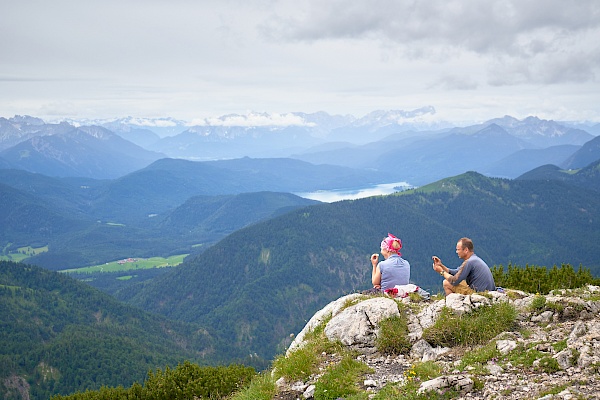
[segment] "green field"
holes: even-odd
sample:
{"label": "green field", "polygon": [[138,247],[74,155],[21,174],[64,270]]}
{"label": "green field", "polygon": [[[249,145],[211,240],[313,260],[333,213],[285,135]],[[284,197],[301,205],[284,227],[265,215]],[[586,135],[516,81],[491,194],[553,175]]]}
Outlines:
{"label": "green field", "polygon": [[67,269],[60,271],[66,273],[88,273],[111,272],[117,272],[133,270],[157,268],[170,267],[176,266],[182,263],[187,254],[180,255],[177,255],[166,258],[161,257],[141,258],[134,258],[114,261],[100,265],[91,266],[79,268]]}
{"label": "green field", "polygon": [[10,242],[5,248],[0,255],[0,261],[7,261],[20,262],[32,256],[49,251],[47,246],[42,247],[34,248],[30,246],[26,246],[18,248],[16,252],[9,253],[5,253],[6,249],[12,244]]}

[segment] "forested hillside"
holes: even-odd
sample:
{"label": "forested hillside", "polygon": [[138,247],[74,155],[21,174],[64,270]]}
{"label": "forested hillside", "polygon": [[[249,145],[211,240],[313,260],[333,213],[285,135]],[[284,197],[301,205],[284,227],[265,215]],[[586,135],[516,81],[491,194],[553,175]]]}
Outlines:
{"label": "forested hillside", "polygon": [[399,194],[310,206],[235,232],[202,254],[146,285],[119,294],[119,298],[148,310],[161,313],[171,318],[213,326],[234,346],[267,359],[283,349],[291,334],[297,333],[307,318],[326,303],[341,295],[370,287],[370,254],[378,252],[381,238],[389,232],[403,238],[403,256],[411,262],[413,282],[434,293],[441,289],[439,276],[431,270],[431,255],[436,254],[449,266],[460,265],[454,250],[457,239],[466,235],[474,240],[476,253],[491,265],[528,264],[550,267],[564,263],[590,268],[595,277],[600,274],[600,219],[600,200],[596,192],[558,182],[494,179],[475,173],[467,173]]}
{"label": "forested hillside", "polygon": [[67,276],[29,265],[9,262],[0,262],[0,372],[0,397],[15,398],[15,387],[9,381],[30,389],[32,399],[46,399],[57,393],[67,394],[77,390],[98,389],[103,385],[115,386],[120,385],[130,386],[133,382],[142,382],[149,371],[189,360],[204,365],[221,362],[223,343],[206,329],[193,325],[169,321],[162,317],[150,315],[140,310],[124,304],[105,294]]}
{"label": "forested hillside", "polygon": [[579,170],[564,170],[554,165],[543,165],[520,176],[516,179],[523,180],[534,180],[557,181],[565,182],[575,186],[600,192],[600,160],[596,160],[596,161]]}

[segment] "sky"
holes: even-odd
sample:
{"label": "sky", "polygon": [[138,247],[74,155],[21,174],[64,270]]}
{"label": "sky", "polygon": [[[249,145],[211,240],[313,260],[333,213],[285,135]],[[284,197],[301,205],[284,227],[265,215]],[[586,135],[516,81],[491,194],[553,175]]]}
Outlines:
{"label": "sky", "polygon": [[600,1],[594,0],[406,0],[101,0],[0,0],[0,116],[31,115],[47,120],[133,117],[148,118],[168,117],[190,121],[230,114],[312,112],[324,111],[330,114],[362,116],[376,110],[412,110],[429,106],[436,108],[432,119],[461,123],[479,122],[508,115],[521,119],[532,115],[544,119],[600,122]]}

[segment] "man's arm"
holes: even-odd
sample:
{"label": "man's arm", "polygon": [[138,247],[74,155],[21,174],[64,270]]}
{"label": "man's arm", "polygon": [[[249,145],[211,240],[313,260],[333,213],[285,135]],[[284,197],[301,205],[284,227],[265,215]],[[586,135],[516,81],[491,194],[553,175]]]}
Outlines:
{"label": "man's arm", "polygon": [[465,279],[469,275],[470,267],[466,260],[464,261],[461,266],[457,269],[453,271],[448,268],[449,273],[444,274],[444,278],[450,283],[455,286]]}

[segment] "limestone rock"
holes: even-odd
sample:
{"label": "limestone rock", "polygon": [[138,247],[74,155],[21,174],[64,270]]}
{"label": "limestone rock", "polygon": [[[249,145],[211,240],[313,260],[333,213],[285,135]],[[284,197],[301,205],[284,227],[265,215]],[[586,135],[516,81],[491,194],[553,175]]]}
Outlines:
{"label": "limestone rock", "polygon": [[[411,378],[410,371],[417,362],[433,361],[442,368],[443,375],[422,383],[418,392],[455,388],[465,393],[461,398],[477,400],[500,399],[528,399],[537,398],[550,400],[575,398],[600,399],[600,376],[597,371],[600,364],[600,302],[596,300],[600,287],[588,286],[585,290],[579,289],[575,294],[568,290],[557,291],[546,297],[546,302],[553,305],[538,315],[532,314],[531,305],[537,295],[517,291],[489,292],[484,295],[449,295],[442,299],[409,304],[405,311],[409,330],[408,337],[412,345],[409,355],[384,355],[377,352],[375,340],[379,334],[379,323],[387,317],[399,315],[397,301],[385,296],[368,298],[357,294],[345,296],[330,303],[316,314],[296,337],[287,353],[303,346],[305,334],[331,317],[325,328],[325,335],[332,340],[338,340],[350,348],[359,350],[360,354],[356,359],[368,365],[372,371],[363,377],[363,387],[371,396],[389,384],[405,382]],[[466,317],[474,310],[498,302],[508,302],[516,308],[518,329],[501,333],[491,340],[502,356],[487,361],[482,368],[470,364],[460,370],[465,349],[451,349],[435,347],[423,339],[423,330],[433,326],[444,307]],[[288,396],[284,399],[314,398],[315,384],[323,373],[318,373],[303,382],[286,382],[282,379],[277,381],[277,387]],[[539,358],[532,365],[526,366],[508,360],[519,359],[520,355],[511,353],[524,350]],[[556,371],[548,370],[542,362],[550,357],[556,360],[560,369]],[[557,394],[544,394],[558,387],[568,388]],[[327,354],[327,366],[337,359],[335,354]],[[470,372],[483,384],[474,388]],[[567,344],[559,352],[556,345],[562,342]]]}
{"label": "limestone rock", "polygon": [[288,348],[286,354],[288,354],[303,345],[305,334],[311,331],[317,326],[320,325],[323,321],[331,316],[335,316],[348,302],[361,297],[361,294],[355,293],[340,298],[330,303],[325,307],[316,313],[309,321],[298,335],[294,339]]}
{"label": "limestone rock", "polygon": [[398,306],[396,302],[390,298],[384,297],[376,297],[361,302],[345,309],[331,319],[327,324],[324,331],[329,340],[340,340],[342,344],[365,353],[373,353],[376,351],[375,342],[379,328],[380,321],[386,318],[395,316],[399,316]]}
{"label": "limestone rock", "polygon": [[473,387],[473,383],[472,379],[465,375],[451,375],[447,376],[441,376],[428,381],[423,382],[418,389],[418,393],[421,394],[427,391],[436,390],[441,390],[449,388],[453,388],[461,392],[470,391]]}

